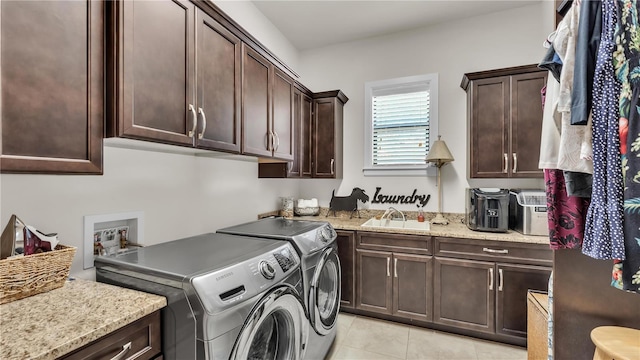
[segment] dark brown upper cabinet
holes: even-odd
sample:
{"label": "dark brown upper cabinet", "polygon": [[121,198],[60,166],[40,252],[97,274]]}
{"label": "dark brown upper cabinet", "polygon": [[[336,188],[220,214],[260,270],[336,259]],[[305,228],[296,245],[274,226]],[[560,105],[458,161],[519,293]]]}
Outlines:
{"label": "dark brown upper cabinet", "polygon": [[301,140],[296,144],[294,140],[294,163],[278,163],[266,162],[259,165],[259,177],[268,178],[296,178],[300,177],[309,178],[342,178],[343,130],[343,107],[349,99],[339,90],[310,94],[303,86],[299,84],[298,94],[294,91],[294,128],[299,127],[295,131],[295,139],[299,136]]}
{"label": "dark brown upper cabinet", "polygon": [[301,119],[299,123],[300,127],[299,133],[301,139],[299,143],[300,173],[300,177],[308,178],[312,176],[313,170],[313,141],[314,137],[313,126],[313,103],[312,94],[308,91],[301,91],[301,102],[299,115]]}
{"label": "dark brown upper cabinet", "polygon": [[116,25],[110,35],[111,45],[110,68],[114,82],[111,122],[108,127],[108,135],[239,153],[240,147],[240,108],[241,40],[192,3],[186,0],[150,1],[125,1],[111,2],[111,22]]}
{"label": "dark brown upper cabinet", "polygon": [[0,6],[0,18],[1,68],[0,73],[1,91],[0,114],[2,123],[1,140],[0,171],[10,173],[102,174],[102,144],[104,117],[104,2],[84,1],[1,1]]}
{"label": "dark brown upper cabinet", "polygon": [[464,74],[461,86],[467,93],[467,106],[470,137],[469,178],[534,178],[543,176],[542,170],[538,169],[543,110],[540,90],[546,85],[547,71],[542,71],[534,65]]}
{"label": "dark brown upper cabinet", "polygon": [[197,17],[196,37],[198,42],[196,55],[197,59],[197,94],[198,112],[201,118],[201,125],[197,131],[196,142],[198,147],[215,150],[222,150],[236,153],[240,152],[241,74],[241,40],[204,12],[198,9],[196,13]]}
{"label": "dark brown upper cabinet", "polygon": [[342,178],[343,150],[343,108],[348,99],[341,91],[337,90],[314,94],[313,146],[312,147],[312,178]]}
{"label": "dark brown upper cabinet", "polygon": [[265,161],[263,158],[259,164],[259,178],[310,178],[312,171],[312,162],[313,108],[313,93],[301,84],[295,81],[293,104],[293,160],[289,162],[275,161]]}
{"label": "dark brown upper cabinet", "polygon": [[258,52],[243,44],[242,54],[242,154],[286,160],[293,160],[294,155],[293,124],[294,80],[276,67]]}

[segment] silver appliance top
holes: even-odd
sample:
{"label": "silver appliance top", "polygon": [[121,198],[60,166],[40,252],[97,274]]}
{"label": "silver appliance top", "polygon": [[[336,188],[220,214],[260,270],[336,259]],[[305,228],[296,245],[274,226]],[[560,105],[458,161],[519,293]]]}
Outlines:
{"label": "silver appliance top", "polygon": [[289,286],[297,293],[301,293],[300,258],[291,243],[281,241],[222,234],[210,233],[136,249],[120,255],[97,257],[95,262],[97,270],[103,273],[109,272],[144,281],[148,284],[155,284],[182,289],[188,301],[194,317],[198,322],[198,333],[201,339],[210,340],[229,330],[227,325],[234,322],[229,318],[237,318],[237,313],[228,310],[246,303],[250,304],[274,286]]}
{"label": "silver appliance top", "polygon": [[125,265],[130,268],[139,270],[144,273],[154,273],[164,275],[170,279],[179,280],[206,272],[212,272],[265,253],[282,245],[275,240],[270,242],[258,241],[254,238],[246,237],[241,238],[222,234],[209,233],[196,236],[140,248],[114,257],[97,257],[96,261],[105,263]]}
{"label": "silver appliance top", "polygon": [[255,237],[265,239],[271,239],[286,240],[292,242],[301,255],[305,255],[310,254],[331,245],[335,240],[337,236],[336,232],[328,222],[316,221],[291,220],[280,217],[268,218],[220,229],[216,232],[221,233]]}

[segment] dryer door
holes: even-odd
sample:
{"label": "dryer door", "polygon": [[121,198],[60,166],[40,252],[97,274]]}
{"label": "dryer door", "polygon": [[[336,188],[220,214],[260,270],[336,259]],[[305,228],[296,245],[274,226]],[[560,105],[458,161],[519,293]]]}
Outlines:
{"label": "dryer door", "polygon": [[255,305],[248,316],[234,346],[230,359],[239,360],[253,359],[258,360],[300,360],[303,356],[308,334],[308,328],[301,300],[295,291],[289,285],[283,285],[272,290]]}
{"label": "dryer door", "polygon": [[320,335],[327,335],[335,325],[339,309],[340,301],[340,287],[341,270],[338,256],[335,247],[330,247],[325,249],[315,269],[309,293],[309,317],[314,328]]}

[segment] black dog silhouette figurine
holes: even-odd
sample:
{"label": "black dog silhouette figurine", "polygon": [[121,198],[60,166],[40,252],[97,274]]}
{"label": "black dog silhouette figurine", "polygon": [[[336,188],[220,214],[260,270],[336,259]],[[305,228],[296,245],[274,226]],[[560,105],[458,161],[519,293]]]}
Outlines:
{"label": "black dog silhouette figurine", "polygon": [[360,218],[360,214],[358,210],[357,201],[359,200],[365,203],[369,200],[369,196],[365,193],[363,189],[355,187],[350,195],[345,197],[335,197],[335,190],[333,190],[331,199],[330,204],[330,208],[326,216],[328,217],[330,212],[333,211],[333,215],[335,216],[337,211],[350,211],[350,218],[352,218],[354,212],[358,212],[358,218]]}

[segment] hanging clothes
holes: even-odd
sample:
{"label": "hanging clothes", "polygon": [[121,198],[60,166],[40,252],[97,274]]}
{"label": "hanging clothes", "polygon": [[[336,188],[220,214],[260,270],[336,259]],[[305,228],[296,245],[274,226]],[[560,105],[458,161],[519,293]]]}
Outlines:
{"label": "hanging clothes", "polygon": [[579,35],[576,42],[576,51],[573,82],[571,112],[571,125],[588,125],[588,120],[592,105],[592,93],[597,51],[600,43],[602,28],[602,4],[600,0],[582,0],[580,7],[580,18],[578,31]]}
{"label": "hanging clothes", "polygon": [[543,107],[543,114],[539,163],[538,165],[540,169],[557,169],[558,163],[558,157],[560,142],[560,129],[561,115],[557,111],[557,96],[559,89],[559,84],[554,78],[548,77],[546,89],[545,101]]}
{"label": "hanging clothes", "polygon": [[572,93],[576,53],[576,45],[580,16],[580,2],[575,2],[558,26],[553,42],[553,46],[563,63],[557,100],[557,111],[561,114],[560,139],[557,168],[563,170],[574,172],[591,174],[593,170],[593,163],[582,156],[582,148],[590,148],[590,146],[583,147],[583,143],[591,139],[590,129],[583,126],[571,126]]}
{"label": "hanging clothes", "polygon": [[[584,140],[590,141],[590,133],[586,135],[584,129],[570,124],[571,96],[575,50],[575,43],[579,21],[579,5],[577,1],[557,27],[553,41],[553,47],[563,63],[559,82],[549,76],[547,84],[547,95],[543,111],[543,116],[539,165],[544,171],[550,246],[553,250],[580,248],[583,242],[586,214],[589,204],[588,199],[568,195],[564,170],[575,171],[576,180],[569,176],[571,185],[583,181],[580,177],[585,172],[591,172],[591,160],[584,159],[581,155]],[[548,52],[542,64],[546,69],[550,54]]]}
{"label": "hanging clothes", "polygon": [[616,22],[615,0],[602,0],[603,24],[594,77],[593,96],[593,188],[591,201],[587,214],[585,233],[582,250],[584,254],[597,259],[614,259],[624,255],[623,216],[622,200],[623,196],[622,176],[620,154],[620,144],[618,132],[618,99],[620,92],[620,84],[615,77],[612,58],[615,45],[614,34]]}
{"label": "hanging clothes", "polygon": [[[622,171],[624,179],[624,256],[617,259],[624,260],[614,265],[614,277],[616,269],[621,272],[622,290],[640,292],[640,22],[638,18],[640,8],[637,1],[623,0],[618,0],[617,4],[616,49],[613,56],[616,75],[621,84],[621,91],[619,99],[619,129],[622,159]],[[613,285],[618,287],[617,283]]]}
{"label": "hanging clothes", "polygon": [[582,246],[584,234],[586,214],[590,203],[589,199],[567,195],[564,175],[563,171],[555,169],[544,169],[545,186],[547,199],[547,212],[550,243],[550,248],[554,250],[565,249],[576,249]]}

